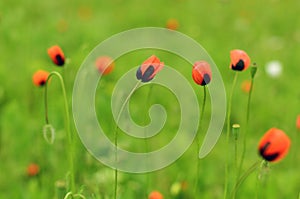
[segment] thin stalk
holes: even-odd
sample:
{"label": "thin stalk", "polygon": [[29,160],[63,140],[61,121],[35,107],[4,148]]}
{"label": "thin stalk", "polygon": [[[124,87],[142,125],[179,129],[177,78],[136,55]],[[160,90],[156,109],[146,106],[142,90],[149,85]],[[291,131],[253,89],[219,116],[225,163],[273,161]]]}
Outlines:
{"label": "thin stalk", "polygon": [[47,97],[48,89],[47,90],[49,80],[52,76],[56,76],[59,78],[62,90],[64,101],[65,121],[65,127],[67,135],[68,143],[68,150],[69,154],[68,154],[70,170],[70,181],[71,193],[75,193],[75,180],[74,173],[75,173],[74,169],[74,165],[73,148],[74,148],[73,143],[74,145],[71,133],[70,122],[69,110],[68,105],[66,91],[64,82],[62,77],[59,73],[54,71],[55,72],[51,72],[48,77],[45,86],[45,93],[44,97],[45,107],[45,120],[46,124],[49,124],[48,111],[48,101]]}
{"label": "thin stalk", "polygon": [[246,116],[245,133],[243,139],[243,144],[242,153],[241,157],[240,164],[238,171],[238,176],[240,175],[243,165],[246,151],[246,147],[247,141],[246,143],[247,137],[247,136],[249,129],[249,123],[250,111],[250,107],[253,87],[254,81],[254,77],[255,76],[251,77],[251,82],[248,98],[247,105]]}
{"label": "thin stalk", "polygon": [[[227,115],[227,123],[226,140],[226,148],[228,151],[229,153],[229,144],[230,126],[231,128],[230,122],[232,101],[233,93],[237,80],[238,74],[238,72],[235,72],[235,76],[234,77],[232,86],[231,91],[229,97]],[[225,176],[224,193],[224,199],[226,199],[227,195],[228,185],[229,181],[228,177],[229,179],[228,163],[229,165],[229,157],[227,154],[227,159],[225,163]]]}
{"label": "thin stalk", "polygon": [[140,81],[138,81],[136,85],[133,88],[125,100],[123,104],[120,109],[120,111],[117,117],[116,122],[116,126],[114,132],[115,132],[114,135],[115,153],[115,161],[116,165],[115,172],[115,179],[114,177],[115,182],[114,195],[114,199],[117,199],[117,191],[118,173],[117,163],[118,161],[117,151],[118,147],[118,131],[119,127],[118,125],[120,117],[124,109],[130,98],[134,92],[138,87],[140,83]]}
{"label": "thin stalk", "polygon": [[[150,185],[150,176],[147,172],[145,175],[146,175],[146,191],[145,196],[147,199],[148,194],[150,190],[149,191]],[[148,141],[146,137],[147,137],[147,129],[145,129],[144,133],[145,149],[146,150],[145,153],[148,153],[149,149],[149,145]],[[150,84],[150,87],[147,95],[146,102],[146,107],[148,107],[149,103],[152,90],[153,86],[153,84]],[[146,116],[144,116],[144,124],[143,122],[144,126],[146,122]],[[147,165],[149,165],[149,160],[147,157]]]}
{"label": "thin stalk", "polygon": [[[196,136],[197,140],[196,138],[197,144],[197,149],[196,153],[197,161],[196,176],[196,180],[194,190],[194,194],[196,197],[197,193],[199,180],[200,170],[200,160],[198,156],[200,149],[200,142],[199,131]],[[203,89],[203,100],[201,109],[199,125],[199,130],[201,127],[202,122],[204,114],[204,113],[206,102],[206,87],[204,84]]]}
{"label": "thin stalk", "polygon": [[248,169],[239,179],[235,185],[233,191],[231,195],[231,198],[234,198],[239,187],[250,174],[257,169],[257,168],[261,163],[260,159],[259,161],[256,162],[250,167]]}

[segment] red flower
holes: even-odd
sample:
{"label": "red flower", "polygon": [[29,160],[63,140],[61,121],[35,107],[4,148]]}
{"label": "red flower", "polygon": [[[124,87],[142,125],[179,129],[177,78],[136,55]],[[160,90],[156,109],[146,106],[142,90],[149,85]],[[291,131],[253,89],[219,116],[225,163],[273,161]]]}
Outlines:
{"label": "red flower", "polygon": [[300,129],[300,115],[298,115],[296,121],[296,127],[299,131]]}
{"label": "red flower", "polygon": [[136,75],[137,79],[143,81],[141,82],[146,82],[150,81],[154,78],[157,73],[158,72],[163,68],[164,64],[163,62],[159,62],[161,61],[154,55],[153,55],[150,57],[145,61],[142,64],[138,69],[136,73]]}
{"label": "red flower", "polygon": [[281,130],[276,128],[271,128],[271,129],[267,131],[263,137],[261,139],[258,146],[260,155],[266,160],[271,162],[275,162],[281,160],[287,153],[290,147],[290,140],[288,136]]}
{"label": "red flower", "polygon": [[48,50],[48,54],[53,62],[58,66],[63,66],[65,62],[65,58],[64,54],[62,50],[59,46],[56,45],[51,47]]}
{"label": "red flower", "polygon": [[251,88],[251,81],[247,80],[246,80],[242,82],[241,87],[242,91],[246,93],[249,93]]}
{"label": "red flower", "polygon": [[246,52],[242,51],[244,50],[235,49],[235,50],[230,51],[230,56],[231,60],[230,67],[232,70],[242,71],[247,69],[249,67],[250,63],[250,59]]}
{"label": "red flower", "polygon": [[28,165],[27,170],[27,175],[33,177],[31,176],[35,176],[39,173],[40,169],[38,165],[34,163],[32,163]]}
{"label": "red flower", "polygon": [[96,64],[95,62],[96,67],[101,74],[106,75],[110,73],[114,68],[114,63],[112,59],[110,57],[106,56],[102,56],[98,58],[97,57]]}
{"label": "red flower", "polygon": [[157,191],[152,191],[149,195],[149,197],[147,198],[152,199],[163,199],[163,195],[159,192]]}
{"label": "red flower", "polygon": [[193,66],[192,73],[192,77],[195,83],[202,86],[207,85],[211,80],[212,75],[211,71],[210,66],[206,61],[197,61]]}
{"label": "red flower", "polygon": [[179,26],[179,24],[177,20],[175,19],[169,19],[166,24],[166,28],[170,30],[177,30]]}
{"label": "red flower", "polygon": [[35,85],[39,87],[44,85],[46,83],[49,73],[47,71],[39,70],[37,71],[33,74],[33,75],[32,79],[34,84]]}

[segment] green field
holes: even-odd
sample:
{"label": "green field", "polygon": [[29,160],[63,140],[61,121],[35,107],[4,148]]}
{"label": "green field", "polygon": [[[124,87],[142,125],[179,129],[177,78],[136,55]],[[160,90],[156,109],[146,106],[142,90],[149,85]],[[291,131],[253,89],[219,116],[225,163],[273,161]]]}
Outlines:
{"label": "green field", "polygon": [[[244,49],[258,67],[252,95],[246,153],[243,172],[259,159],[257,147],[259,140],[268,129],[276,127],[285,131],[292,141],[292,145],[286,157],[278,163],[270,163],[266,170],[255,170],[239,188],[236,198],[270,198],[283,199],[300,197],[300,175],[298,171],[300,164],[300,157],[298,153],[299,133],[295,125],[297,116],[300,112],[299,107],[300,93],[299,89],[300,33],[299,1],[294,0],[242,1],[219,0],[215,1],[179,0],[151,1],[123,0],[101,1],[72,1],[2,0],[0,4],[0,122],[0,198],[63,198],[67,191],[66,179],[69,169],[67,140],[64,121],[63,99],[59,81],[53,77],[49,86],[49,119],[56,132],[54,144],[49,144],[44,140],[42,130],[45,123],[44,114],[44,87],[39,88],[32,84],[32,75],[37,70],[56,71],[62,74],[65,82],[70,111],[72,107],[72,89],[77,72],[84,60],[98,44],[113,35],[133,28],[150,27],[165,27],[168,19],[173,18],[179,22],[178,30],[201,44],[216,63],[223,79],[227,95],[231,90],[234,74],[229,68],[230,59],[229,52],[233,49]],[[173,164],[160,170],[146,174],[135,174],[119,172],[118,187],[118,199],[146,198],[152,190],[158,190],[163,194],[165,199],[202,199],[223,198],[225,163],[229,156],[229,189],[232,190],[234,181],[234,142],[231,136],[229,145],[231,149],[226,148],[226,123],[222,135],[210,154],[200,161],[199,192],[194,193],[197,159],[196,160],[196,142]],[[96,106],[99,121],[108,137],[114,139],[114,125],[110,105],[111,96],[115,85],[125,72],[141,63],[152,54],[156,54],[165,64],[172,66],[188,79],[196,92],[200,105],[202,101],[202,89],[194,83],[191,77],[192,66],[184,60],[170,53],[153,49],[130,52],[116,61],[114,71],[100,80],[96,93]],[[75,136],[75,171],[76,191],[88,198],[113,199],[114,185],[114,170],[104,165],[91,156],[79,139],[72,119],[71,129]],[[151,104],[162,104],[168,113],[167,121],[161,133],[149,139],[149,149],[153,150],[162,147],[173,138],[180,122],[178,102],[173,94],[165,88],[155,85],[151,89],[151,96],[147,98],[150,87],[146,85],[133,94],[130,104],[132,120],[141,125],[148,123],[147,111]],[[233,96],[231,122],[241,124],[241,133],[245,132],[246,114],[248,94],[241,90],[241,83],[245,80],[250,80],[250,69],[239,74]],[[60,45],[68,61],[64,67],[56,67],[46,53],[51,45]],[[131,138],[120,133],[120,146],[138,152],[145,152],[143,141]],[[275,78],[268,75],[265,70],[265,64],[275,59],[282,63],[282,74]],[[202,132],[206,129],[210,120],[210,102],[209,98],[204,114]],[[37,176],[27,176],[27,166],[32,163],[39,165],[40,170]],[[174,183],[185,183],[178,194],[174,194]],[[238,139],[238,155],[241,155],[243,140]],[[200,133],[201,140],[205,133]]]}

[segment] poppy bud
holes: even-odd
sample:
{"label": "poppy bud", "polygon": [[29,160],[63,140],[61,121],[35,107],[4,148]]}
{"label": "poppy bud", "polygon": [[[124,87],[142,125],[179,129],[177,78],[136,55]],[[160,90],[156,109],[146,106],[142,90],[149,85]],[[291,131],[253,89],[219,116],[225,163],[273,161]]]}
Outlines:
{"label": "poppy bud", "polygon": [[212,73],[211,72],[210,65],[205,61],[197,61],[193,66],[192,72],[192,76],[195,83],[202,86],[207,85],[211,80]]}
{"label": "poppy bud", "polygon": [[46,83],[49,73],[47,71],[39,70],[37,71],[33,74],[33,75],[32,79],[34,84],[35,85],[39,87],[44,85]]}
{"label": "poppy bud", "polygon": [[102,56],[98,58],[97,57],[96,64],[95,62],[96,67],[98,70],[102,75],[106,75],[110,73],[114,68],[114,63],[112,59],[110,57],[106,56]]}
{"label": "poppy bud", "polygon": [[290,145],[290,140],[288,136],[281,130],[276,128],[271,128],[271,129],[267,131],[263,137],[261,139],[258,146],[260,155],[266,160],[271,162],[275,162],[281,160],[287,153],[289,149]]}
{"label": "poppy bud", "polygon": [[146,82],[150,81],[154,78],[157,73],[158,72],[163,68],[164,64],[163,62],[159,62],[161,61],[154,55],[153,55],[150,57],[145,61],[142,64],[138,69],[136,73],[136,75],[137,79],[143,81],[141,82]]}
{"label": "poppy bud", "polygon": [[65,59],[64,54],[62,50],[59,46],[56,45],[51,47],[48,50],[48,54],[55,65],[56,64],[58,66],[63,66],[65,62]]}
{"label": "poppy bud", "polygon": [[152,191],[149,195],[149,197],[147,198],[152,199],[163,199],[163,197],[161,193],[157,191]]}
{"label": "poppy bud", "polygon": [[246,52],[242,51],[244,50],[235,49],[235,50],[230,51],[230,56],[231,60],[230,67],[232,70],[241,71],[245,70],[249,67],[250,63],[250,59]]}

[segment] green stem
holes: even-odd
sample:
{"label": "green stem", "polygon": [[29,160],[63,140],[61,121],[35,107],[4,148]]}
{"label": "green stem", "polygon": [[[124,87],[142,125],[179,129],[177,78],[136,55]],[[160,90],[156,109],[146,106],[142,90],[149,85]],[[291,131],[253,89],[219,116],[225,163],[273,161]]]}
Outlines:
{"label": "green stem", "polygon": [[[196,197],[197,193],[199,180],[200,170],[200,160],[198,156],[200,149],[200,140],[199,131],[196,136],[197,148],[196,155],[197,159],[196,176],[196,180],[194,190],[194,194]],[[201,109],[199,125],[199,130],[201,127],[202,122],[204,114],[204,113],[206,102],[206,86],[203,86],[203,100]]]}
{"label": "green stem", "polygon": [[235,185],[233,191],[231,195],[231,198],[234,198],[239,187],[250,174],[261,164],[261,161],[260,160],[256,162],[250,167],[248,169],[239,179]]}
{"label": "green stem", "polygon": [[238,72],[235,72],[235,76],[234,77],[231,91],[229,97],[227,113],[227,123],[226,140],[226,149],[228,150],[227,155],[227,159],[225,163],[225,176],[224,193],[224,199],[226,199],[227,195],[228,186],[229,180],[229,173],[228,169],[229,159],[228,152],[229,154],[229,144],[230,126],[231,113],[232,99],[233,93],[237,80]]}
{"label": "green stem", "polygon": [[238,172],[238,176],[239,176],[242,170],[243,165],[246,151],[246,147],[247,141],[246,143],[247,136],[249,129],[248,129],[249,124],[250,110],[250,105],[252,93],[254,81],[254,77],[251,77],[251,82],[248,98],[247,105],[246,116],[245,133],[243,139],[243,145],[241,158],[239,167]]}
{"label": "green stem", "polygon": [[75,193],[75,181],[74,172],[75,174],[74,167],[73,147],[73,142],[71,133],[70,122],[69,110],[68,105],[66,91],[64,82],[62,77],[59,73],[54,71],[55,72],[51,72],[48,77],[45,86],[45,96],[44,100],[45,104],[45,118],[46,124],[49,124],[48,111],[48,102],[47,91],[48,83],[52,76],[56,76],[59,78],[62,90],[64,101],[65,121],[65,126],[67,135],[68,143],[68,149],[69,155],[68,153],[69,158],[70,174],[70,182],[71,192],[74,193]]}
{"label": "green stem", "polygon": [[[146,175],[146,191],[145,196],[147,199],[148,195],[148,194],[150,190],[150,176],[147,172]],[[147,130],[146,128],[144,132],[145,148],[145,152],[146,154],[149,150],[149,145],[148,141],[146,137],[147,137]],[[146,102],[146,107],[148,107],[149,103],[152,90],[153,86],[153,84],[150,84],[150,87],[147,95]],[[146,122],[146,114],[144,117],[144,124],[143,122],[144,126]],[[149,165],[149,160],[147,157],[147,165]]]}
{"label": "green stem", "polygon": [[115,132],[114,135],[115,153],[115,161],[116,165],[115,172],[115,179],[114,177],[115,182],[114,195],[114,199],[117,199],[117,191],[118,173],[117,163],[118,161],[117,151],[118,149],[118,130],[119,128],[118,124],[122,113],[124,109],[130,98],[134,92],[138,87],[140,85],[140,81],[138,81],[136,85],[133,88],[125,100],[123,104],[120,109],[120,111],[117,117],[116,122],[116,126],[114,132]]}

